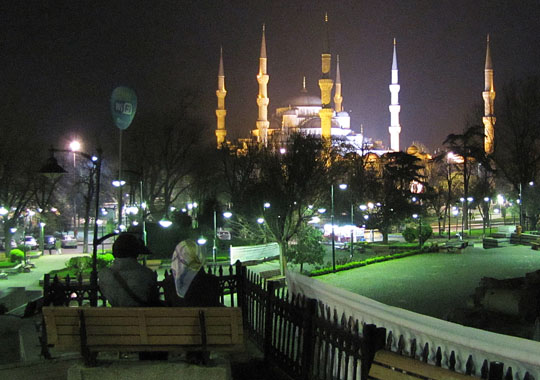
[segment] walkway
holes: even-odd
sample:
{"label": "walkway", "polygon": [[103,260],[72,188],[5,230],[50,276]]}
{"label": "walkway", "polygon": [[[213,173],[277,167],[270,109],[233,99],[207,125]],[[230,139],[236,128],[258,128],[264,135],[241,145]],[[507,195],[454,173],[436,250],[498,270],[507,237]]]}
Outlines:
{"label": "walkway", "polygon": [[466,306],[469,296],[473,294],[482,276],[503,279],[523,276],[527,273],[540,270],[540,253],[527,246],[510,246],[493,249],[485,249],[478,247],[468,247],[460,254],[435,253],[418,255],[405,258],[376,264],[343,272],[317,277],[320,280],[387,304],[445,320],[454,309]]}

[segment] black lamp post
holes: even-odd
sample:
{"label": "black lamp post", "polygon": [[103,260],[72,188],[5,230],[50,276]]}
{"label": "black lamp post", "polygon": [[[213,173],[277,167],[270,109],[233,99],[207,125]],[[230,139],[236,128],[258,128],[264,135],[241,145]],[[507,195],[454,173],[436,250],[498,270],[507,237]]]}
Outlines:
{"label": "black lamp post", "polygon": [[[97,261],[98,239],[98,230],[99,226],[98,222],[99,216],[99,198],[101,174],[102,153],[102,149],[97,149],[97,156],[78,151],[50,148],[50,156],[45,164],[40,170],[41,173],[50,177],[56,177],[68,172],[60,166],[54,156],[54,152],[65,153],[73,153],[85,158],[93,164],[95,177],[95,214],[93,240],[92,263],[92,270],[90,278],[91,291],[90,296],[90,306],[97,306],[97,288]],[[92,180],[89,185],[92,186]]]}

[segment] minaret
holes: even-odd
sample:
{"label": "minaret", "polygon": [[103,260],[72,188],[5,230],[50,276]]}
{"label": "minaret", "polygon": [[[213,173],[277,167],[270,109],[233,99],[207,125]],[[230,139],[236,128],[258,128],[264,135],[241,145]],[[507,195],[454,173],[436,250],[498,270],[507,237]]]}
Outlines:
{"label": "minaret", "polygon": [[217,139],[217,148],[220,149],[225,141],[226,133],[227,135],[225,124],[226,111],[225,106],[225,99],[227,92],[225,88],[225,80],[223,64],[223,58],[222,47],[220,50],[220,60],[218,74],[218,88],[216,92],[218,103],[216,111],[217,123],[216,135]]}
{"label": "minaret", "polygon": [[336,113],[344,111],[343,110],[342,104],[343,100],[342,93],[340,72],[339,59],[339,55],[337,55],[336,74],[335,92],[334,101],[335,109]]}
{"label": "minaret", "polygon": [[484,145],[485,153],[489,154],[493,153],[494,145],[494,127],[496,120],[494,113],[494,101],[496,94],[494,88],[493,71],[490,48],[490,39],[488,33],[487,40],[487,44],[485,66],[484,72],[485,82],[485,88],[482,94],[484,102],[484,115],[483,120],[485,137],[484,138]]}
{"label": "minaret", "polygon": [[265,26],[263,24],[261,48],[259,62],[259,72],[257,76],[257,80],[259,84],[259,93],[257,98],[258,112],[258,119],[256,123],[258,134],[258,142],[267,147],[267,137],[269,125],[268,116],[268,108],[269,100],[267,92],[267,85],[269,80],[269,76],[267,73],[267,61],[265,37]]}
{"label": "minaret", "polygon": [[325,13],[325,35],[323,47],[323,52],[321,56],[322,62],[322,75],[319,81],[319,85],[321,92],[322,109],[319,112],[319,116],[321,120],[321,134],[322,138],[331,139],[331,123],[333,114],[333,110],[331,104],[331,92],[333,85],[333,81],[330,77],[331,61],[331,55],[329,51],[328,34],[328,17]]}
{"label": "minaret", "polygon": [[389,88],[391,95],[391,104],[389,105],[389,109],[391,116],[391,124],[389,128],[390,138],[391,142],[390,146],[391,150],[396,152],[400,150],[399,145],[399,135],[401,131],[401,126],[399,120],[400,107],[399,102],[399,96],[400,86],[398,83],[398,69],[397,62],[396,43],[396,39],[394,38],[393,54],[393,58],[391,74],[391,85],[390,83]]}

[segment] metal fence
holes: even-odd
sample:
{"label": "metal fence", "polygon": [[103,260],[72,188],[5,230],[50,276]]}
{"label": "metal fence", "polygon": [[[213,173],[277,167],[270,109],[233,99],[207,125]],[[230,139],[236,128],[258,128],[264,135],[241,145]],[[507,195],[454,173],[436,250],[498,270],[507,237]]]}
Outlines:
{"label": "metal fence", "polygon": [[[431,347],[427,344],[421,348],[417,348],[416,339],[411,336],[412,342],[408,348],[403,336],[395,337],[392,332],[386,333],[386,329],[372,324],[362,324],[344,314],[340,315],[319,301],[307,298],[302,295],[290,296],[281,282],[265,280],[255,273],[249,271],[238,262],[235,266],[206,268],[208,272],[216,275],[219,279],[222,303],[231,306],[241,306],[244,326],[248,335],[264,354],[265,360],[277,366],[286,374],[294,379],[308,380],[339,379],[368,379],[369,368],[375,353],[378,349],[386,348],[402,355],[426,362],[430,352],[435,352],[435,365],[440,367],[443,360],[440,347]],[[90,302],[90,283],[85,281],[80,277],[76,280],[68,278],[62,280],[57,277],[51,280],[46,274],[44,281],[44,305],[82,305]],[[535,379],[528,374],[513,374],[510,367],[503,376],[503,363],[484,361],[482,368],[476,369],[467,362],[467,373],[484,379],[503,380],[517,379],[530,380]],[[166,301],[165,281],[172,275],[166,271],[164,279],[158,282],[162,299]],[[456,357],[451,355],[447,360],[449,365],[443,366],[455,371]],[[98,292],[101,306],[106,306],[106,299]]]}

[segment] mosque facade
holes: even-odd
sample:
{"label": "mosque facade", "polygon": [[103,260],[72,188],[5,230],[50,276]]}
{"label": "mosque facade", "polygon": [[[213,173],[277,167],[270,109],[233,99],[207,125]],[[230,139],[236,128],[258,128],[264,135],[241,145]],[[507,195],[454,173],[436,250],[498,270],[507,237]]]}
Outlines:
{"label": "mosque facade", "polygon": [[[390,147],[385,149],[380,142],[376,143],[364,136],[362,125],[359,132],[352,129],[350,114],[343,109],[342,85],[339,58],[339,54],[336,58],[335,81],[331,77],[332,59],[328,46],[328,18],[325,14],[325,35],[321,60],[321,75],[318,82],[320,90],[318,94],[308,93],[305,76],[300,91],[276,109],[270,119],[268,107],[270,102],[268,90],[269,80],[265,30],[263,25],[259,62],[259,70],[257,74],[258,92],[256,99],[258,114],[254,129],[250,130],[250,138],[242,139],[245,143],[254,141],[263,146],[283,143],[293,133],[319,136],[324,139],[331,139],[345,140],[359,151],[368,151],[379,155],[391,151],[400,151],[400,135],[402,128],[399,117],[401,109],[399,98],[400,89],[396,39],[394,38],[391,70],[389,114],[390,124],[388,128]],[[495,122],[494,109],[495,90],[493,84],[493,71],[488,35],[484,75],[485,79],[485,88],[482,94],[484,101],[484,111],[483,123],[485,127],[484,149],[488,154],[493,152],[494,127]],[[215,133],[218,148],[229,143],[226,139],[226,115],[225,98],[227,94],[225,87],[225,76],[223,66],[223,54],[221,50],[218,74],[218,88],[216,92],[218,106],[216,110],[217,126]]]}

